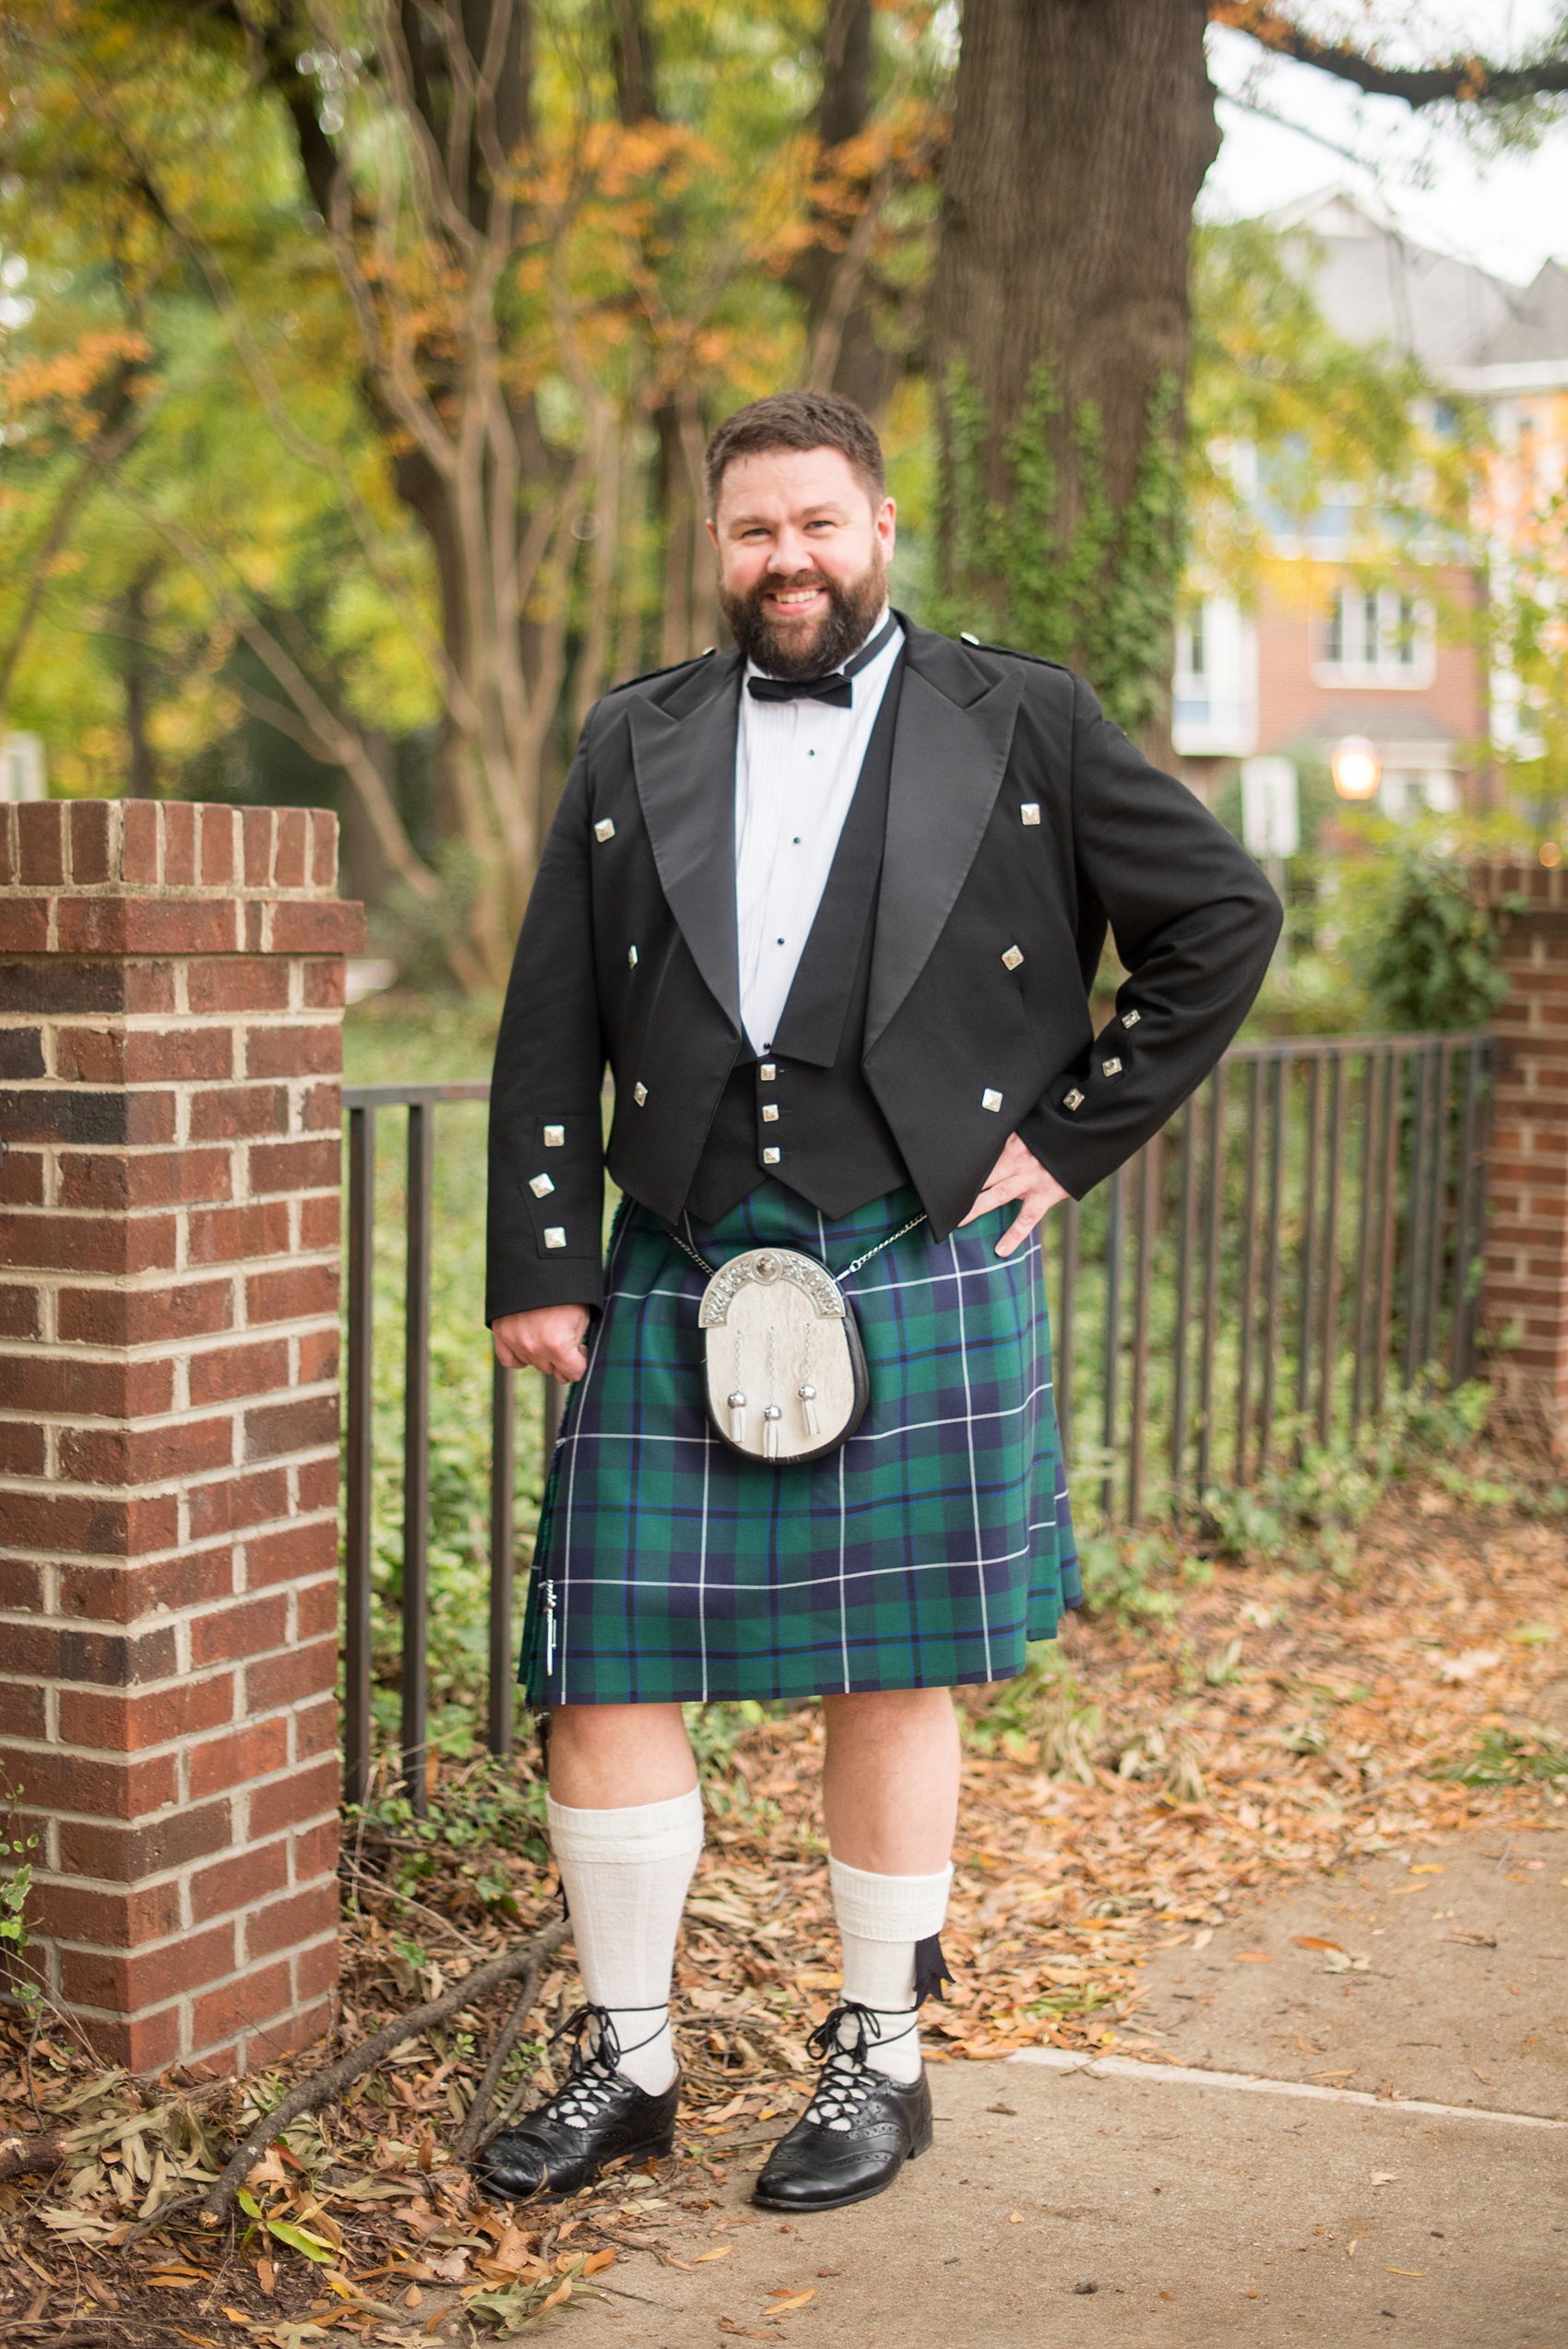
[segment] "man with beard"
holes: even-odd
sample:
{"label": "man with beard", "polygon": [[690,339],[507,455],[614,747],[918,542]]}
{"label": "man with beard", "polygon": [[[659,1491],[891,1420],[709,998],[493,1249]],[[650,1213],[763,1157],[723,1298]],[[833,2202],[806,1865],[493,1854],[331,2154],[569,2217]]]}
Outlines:
{"label": "man with beard", "polygon": [[[960,1771],[952,1688],[1008,1679],[1079,1596],[1056,1427],[1037,1226],[1052,1204],[1097,1184],[1156,1131],[1210,1069],[1251,1003],[1278,931],[1278,907],[1254,865],[1182,785],[1152,769],[1065,669],[917,628],[886,605],[896,521],[875,433],[846,400],[793,392],[741,409],[707,451],[708,513],[733,647],[617,688],[589,714],[524,923],[498,1042],[492,1108],[489,1315],[500,1360],[573,1382],[535,1548],[521,1669],[531,1703],[549,1715],[549,1817],[587,1999],[564,2087],[481,2157],[481,2181],[503,2197],[576,2189],[610,2160],[669,2151],[680,2089],[667,2010],[679,1917],[703,1835],[684,1702],[820,1699],[826,1735],[823,1798],[844,1987],[813,2043],[824,2064],[812,2101],[763,2167],[754,2199],[776,2211],[827,2210],[879,2193],[932,2139],[916,2010],[938,1984]],[[1087,1000],[1109,923],[1127,975],[1098,1038]],[[623,1194],[600,1274],[605,1160]],[[603,1144],[600,1091],[609,1062],[615,1111]]]}

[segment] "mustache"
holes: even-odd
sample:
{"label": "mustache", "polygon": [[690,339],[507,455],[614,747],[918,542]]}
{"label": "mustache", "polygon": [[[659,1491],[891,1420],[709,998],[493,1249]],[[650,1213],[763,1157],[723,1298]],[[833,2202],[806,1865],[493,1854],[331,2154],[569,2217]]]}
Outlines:
{"label": "mustache", "polygon": [[829,584],[824,574],[814,570],[792,575],[786,578],[769,576],[761,581],[753,592],[754,600],[759,600],[767,594],[784,593],[805,587],[821,587],[832,592]]}

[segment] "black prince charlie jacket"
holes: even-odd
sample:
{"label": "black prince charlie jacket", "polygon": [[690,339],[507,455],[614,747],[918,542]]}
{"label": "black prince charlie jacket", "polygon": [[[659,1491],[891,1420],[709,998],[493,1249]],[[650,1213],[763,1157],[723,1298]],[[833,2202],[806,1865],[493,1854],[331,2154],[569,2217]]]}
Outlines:
{"label": "black prince charlie jacket", "polygon": [[[1153,1134],[1206,1075],[1253,1002],[1280,927],[1279,905],[1255,864],[1183,785],[1153,768],[1101,711],[1089,686],[1058,665],[906,626],[879,860],[864,869],[863,1031],[853,1081],[916,1187],[939,1240],[966,1216],[1011,1131],[1080,1198]],[[673,1223],[688,1206],[717,1111],[742,1065],[782,1102],[775,1122],[760,1127],[753,1188],[769,1173],[840,1214],[877,1192],[831,1200],[831,1129],[811,1136],[814,1181],[790,1165],[790,995],[772,1053],[757,1070],[738,1012],[733,775],[742,659],[731,649],[613,690],[591,711],[545,848],[519,940],[498,1040],[491,1110],[488,1319],[552,1303],[600,1303],[603,1165],[630,1196]],[[1111,1021],[1096,1038],[1087,1001],[1109,925],[1126,972]],[[820,1020],[798,1058],[802,1084],[837,1057]],[[841,855],[817,923],[841,921],[846,902]],[[604,1146],[600,1098],[607,1062],[614,1078],[614,1119]],[[796,989],[821,941],[814,928]]]}

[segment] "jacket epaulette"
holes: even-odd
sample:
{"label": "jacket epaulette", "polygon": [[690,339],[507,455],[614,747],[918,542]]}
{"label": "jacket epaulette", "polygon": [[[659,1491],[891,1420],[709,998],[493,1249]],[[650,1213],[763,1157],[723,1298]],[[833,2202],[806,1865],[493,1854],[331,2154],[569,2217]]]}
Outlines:
{"label": "jacket epaulette", "polygon": [[606,690],[605,698],[636,686],[696,665],[713,655],[718,647],[710,646],[701,653],[672,664],[669,664],[609,686]]}
{"label": "jacket epaulette", "polygon": [[1025,660],[1036,665],[1045,666],[1069,675],[1073,673],[1067,664],[1026,652],[1015,647],[983,642],[968,632],[961,632],[959,641],[968,647]]}

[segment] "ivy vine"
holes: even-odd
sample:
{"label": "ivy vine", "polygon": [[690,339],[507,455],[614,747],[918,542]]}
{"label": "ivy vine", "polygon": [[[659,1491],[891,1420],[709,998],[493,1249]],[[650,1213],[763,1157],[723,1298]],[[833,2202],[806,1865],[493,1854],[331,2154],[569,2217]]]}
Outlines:
{"label": "ivy vine", "polygon": [[1032,369],[1022,412],[1004,448],[1007,494],[999,500],[985,491],[985,460],[991,439],[988,411],[961,358],[946,372],[942,397],[943,442],[939,504],[944,580],[932,606],[934,623],[955,634],[967,630],[1078,669],[1091,681],[1108,714],[1134,736],[1163,711],[1169,689],[1174,599],[1183,553],[1184,522],[1179,390],[1174,375],[1163,374],[1148,402],[1145,439],[1131,494],[1118,516],[1106,488],[1101,416],[1095,402],[1081,402],[1066,426],[1076,462],[1079,512],[1072,530],[1063,531],[1060,470],[1054,454],[1063,408],[1052,371],[1043,359]]}

